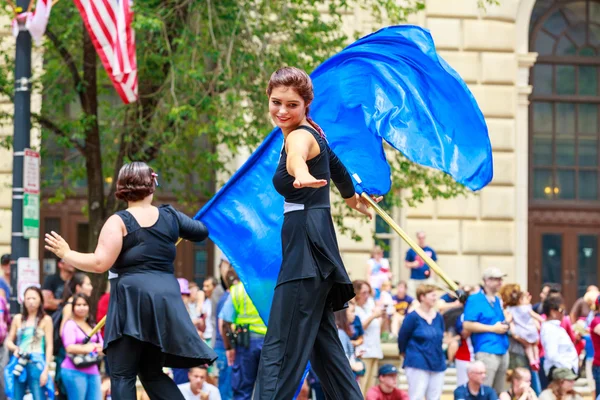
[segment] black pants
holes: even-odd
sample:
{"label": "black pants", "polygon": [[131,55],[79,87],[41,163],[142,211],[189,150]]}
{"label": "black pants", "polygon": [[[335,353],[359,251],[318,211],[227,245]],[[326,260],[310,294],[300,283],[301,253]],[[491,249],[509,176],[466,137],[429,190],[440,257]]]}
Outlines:
{"label": "black pants", "polygon": [[107,363],[109,364],[111,384],[111,395],[113,400],[136,400],[136,379],[138,375],[143,386],[151,400],[185,400],[174,381],[162,372],[165,356],[158,347],[138,340],[129,336],[123,336],[122,338],[110,344],[107,350]]}
{"label": "black pants", "polygon": [[306,365],[309,360],[320,381],[327,398],[335,400],[354,400],[363,398],[339,339],[333,311],[328,301],[328,295],[334,283],[318,277],[293,281],[282,284],[275,289],[269,320],[269,325],[262,351],[258,377],[253,400],[291,400],[299,387]]}

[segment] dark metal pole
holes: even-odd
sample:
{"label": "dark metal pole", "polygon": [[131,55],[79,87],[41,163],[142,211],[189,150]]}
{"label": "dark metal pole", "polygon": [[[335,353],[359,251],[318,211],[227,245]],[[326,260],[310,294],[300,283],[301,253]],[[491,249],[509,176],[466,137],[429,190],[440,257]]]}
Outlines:
{"label": "dark metal pole", "polygon": [[[30,131],[31,127],[30,114],[30,89],[32,40],[30,33],[24,28],[24,24],[19,24],[20,29],[16,42],[16,51],[14,75],[15,79],[14,106],[13,167],[13,175],[12,224],[11,260],[11,294],[10,298],[11,314],[19,313],[17,286],[17,258],[29,256],[29,240],[23,237],[23,173],[24,149],[30,147]],[[16,5],[25,10],[29,7],[29,0],[18,0]]]}

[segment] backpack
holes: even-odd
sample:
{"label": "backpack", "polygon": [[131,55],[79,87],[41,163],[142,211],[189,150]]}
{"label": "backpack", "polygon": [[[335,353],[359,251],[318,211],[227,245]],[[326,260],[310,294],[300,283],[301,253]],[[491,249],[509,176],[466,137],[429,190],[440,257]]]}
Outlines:
{"label": "backpack", "polygon": [[8,303],[4,297],[0,296],[0,345],[3,344],[8,334],[8,330],[9,308]]}
{"label": "backpack", "polygon": [[62,321],[63,317],[62,312],[64,307],[65,306],[61,304],[51,315],[53,326],[53,356],[57,356],[60,350],[63,346],[60,328]]}

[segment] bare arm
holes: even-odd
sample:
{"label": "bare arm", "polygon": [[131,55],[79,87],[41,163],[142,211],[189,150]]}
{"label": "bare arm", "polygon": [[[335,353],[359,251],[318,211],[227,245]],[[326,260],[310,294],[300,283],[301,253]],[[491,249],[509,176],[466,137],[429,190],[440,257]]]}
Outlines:
{"label": "bare arm", "polygon": [[44,298],[44,309],[47,311],[53,311],[57,310],[60,305],[61,305],[62,301],[61,299],[56,299],[54,296],[53,292],[49,290],[42,290],[42,294]]}
{"label": "bare arm", "polygon": [[54,344],[53,335],[53,327],[52,320],[50,316],[46,315],[43,319],[44,323],[45,347],[45,351],[46,361],[45,370],[48,371],[51,363],[53,359],[53,342]]}
{"label": "bare arm", "polygon": [[71,250],[68,244],[61,236],[54,232],[51,234],[46,234],[46,244],[45,248],[64,260],[68,263],[85,272],[103,273],[110,269],[116,260],[121,250],[123,242],[123,237],[125,233],[125,227],[121,219],[118,215],[113,215],[105,223],[100,233],[97,246],[94,253],[82,253]]}
{"label": "bare arm", "polygon": [[62,318],[60,327],[59,332],[62,332],[65,323],[71,318],[72,314],[72,304],[68,304],[72,302],[72,298],[70,298],[65,305],[62,310]]}
{"label": "bare arm", "polygon": [[319,154],[319,146],[312,134],[304,130],[297,130],[290,133],[286,139],[286,148],[287,156],[286,167],[289,174],[296,178],[293,186],[297,188],[308,187],[321,187],[326,185],[327,181],[323,179],[317,179],[310,174],[306,162],[309,159]]}
{"label": "bare arm", "polygon": [[6,338],[5,342],[6,346],[10,353],[14,353],[18,348],[16,344],[16,333],[21,324],[22,315],[18,313],[15,317],[10,327],[10,330]]}
{"label": "bare arm", "polygon": [[464,321],[463,325],[463,329],[471,333],[495,333],[494,328],[493,330],[493,325],[488,325],[477,322],[469,321]]}

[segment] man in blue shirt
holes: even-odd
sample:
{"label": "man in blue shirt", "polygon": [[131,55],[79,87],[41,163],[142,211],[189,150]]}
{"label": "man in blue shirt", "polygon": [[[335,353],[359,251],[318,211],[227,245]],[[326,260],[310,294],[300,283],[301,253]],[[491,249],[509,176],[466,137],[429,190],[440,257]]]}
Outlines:
{"label": "man in blue shirt", "polygon": [[[413,249],[408,249],[405,259],[405,266],[410,269],[410,278],[408,282],[408,294],[414,297],[416,294],[416,288],[421,284],[433,284],[432,272],[424,261]],[[434,250],[430,247],[426,245],[426,233],[421,231],[416,234],[418,244],[423,250],[432,260],[437,261],[437,256]]]}
{"label": "man in blue shirt", "polygon": [[467,368],[468,378],[468,382],[465,384],[457,387],[454,392],[454,400],[497,400],[498,398],[497,394],[494,389],[483,384],[486,376],[486,367],[484,363],[480,361],[476,361],[470,364]]}
{"label": "man in blue shirt", "polygon": [[481,361],[486,365],[487,374],[485,384],[492,387],[499,393],[503,392],[509,360],[508,351],[509,342],[507,333],[509,329],[509,321],[505,321],[501,299],[497,295],[506,274],[494,267],[490,267],[483,272],[483,290],[476,294],[470,295],[465,305],[464,316],[464,329],[470,333],[476,360]]}

